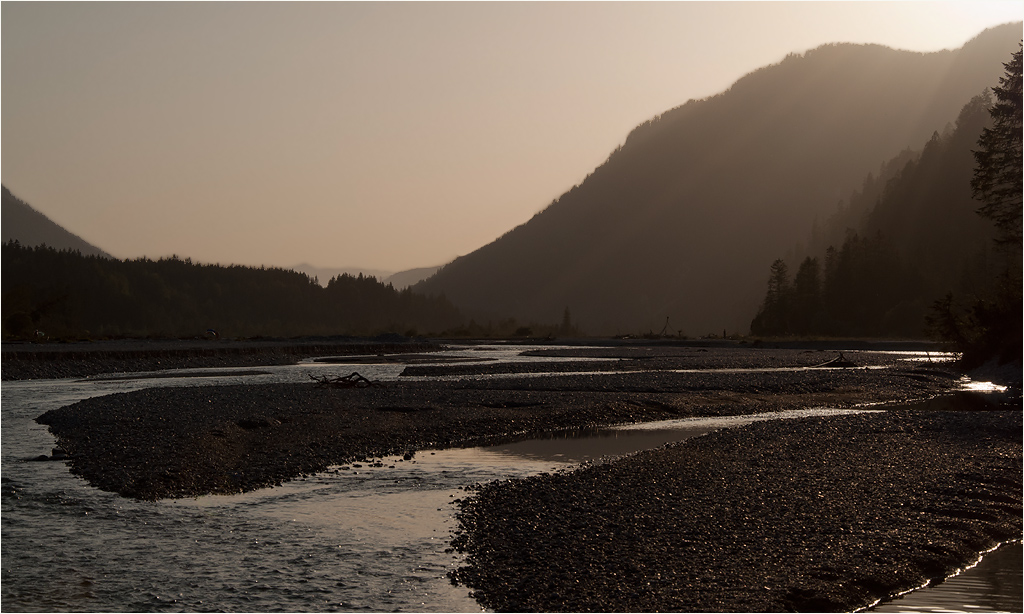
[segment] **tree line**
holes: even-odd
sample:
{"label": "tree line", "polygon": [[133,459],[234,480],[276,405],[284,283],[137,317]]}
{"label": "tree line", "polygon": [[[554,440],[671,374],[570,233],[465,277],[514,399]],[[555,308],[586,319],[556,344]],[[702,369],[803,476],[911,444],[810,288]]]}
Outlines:
{"label": "tree line", "polygon": [[9,241],[2,246],[2,284],[3,334],[4,339],[53,338],[189,337],[208,335],[224,337],[346,335],[437,333],[462,326],[462,313],[443,296],[429,297],[406,290],[398,291],[372,277],[341,275],[330,280],[325,288],[303,273],[277,268],[201,264],[178,258],[118,260],[41,246],[28,247]]}
{"label": "tree line", "polygon": [[823,266],[817,257],[805,257],[793,278],[785,261],[778,258],[771,266],[767,292],[763,304],[751,324],[751,332],[756,335],[856,336],[919,336],[921,332],[920,314],[927,308],[916,292],[921,281],[903,265],[897,252],[882,234],[865,238],[851,231],[839,250],[830,246],[826,251]]}

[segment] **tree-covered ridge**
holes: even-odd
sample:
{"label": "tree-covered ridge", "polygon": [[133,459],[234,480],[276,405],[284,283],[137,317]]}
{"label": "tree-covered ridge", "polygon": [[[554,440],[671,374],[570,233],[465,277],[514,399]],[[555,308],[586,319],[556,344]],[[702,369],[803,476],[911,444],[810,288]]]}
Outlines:
{"label": "tree-covered ridge", "polygon": [[[840,215],[835,216],[820,234],[832,237],[844,235],[842,242],[802,256],[796,279],[821,279],[817,285],[792,283],[787,264],[779,259],[771,267],[768,292],[751,325],[751,332],[760,335],[814,335],[922,337],[925,333],[925,317],[935,299],[951,292],[964,296],[980,296],[992,292],[999,267],[993,244],[993,226],[978,216],[970,185],[974,167],[973,149],[983,128],[989,124],[990,96],[986,93],[971,100],[962,110],[955,125],[943,135],[935,133],[918,154],[904,154],[883,165],[880,176],[890,176],[882,185],[871,176]],[[894,172],[897,160],[904,164]],[[851,224],[840,231],[839,224]]]}
{"label": "tree-covered ridge", "polygon": [[323,287],[303,273],[276,268],[199,264],[180,258],[121,260],[87,256],[75,251],[23,246],[13,241],[2,245],[2,298],[4,339],[35,337],[37,330],[49,337],[195,337],[214,330],[221,337],[281,336],[437,332],[462,325],[460,312],[444,297],[426,297],[407,290],[401,292],[370,277],[338,276]]}
{"label": "tree-covered ridge", "polygon": [[107,253],[57,224],[22,200],[11,193],[5,185],[0,190],[0,204],[2,211],[2,242],[17,241],[24,245],[33,246],[45,244],[60,249],[77,250],[84,254],[112,257]]}
{"label": "tree-covered ridge", "polygon": [[427,293],[444,293],[477,321],[504,315],[552,322],[568,305],[584,330],[597,334],[635,333],[659,329],[666,318],[689,334],[745,328],[761,297],[762,268],[800,239],[811,219],[824,216],[873,168],[955,119],[965,102],[998,80],[1002,61],[1017,47],[1019,24],[990,29],[958,50],[921,54],[868,45],[830,45],[789,57],[740,79],[726,92],[684,104],[636,128],[607,160],[585,179],[531,219],[495,241],[451,262],[417,288]]}
{"label": "tree-covered ridge", "polygon": [[954,128],[941,135],[936,133],[920,152],[893,173],[894,161],[883,165],[883,175],[891,175],[881,190],[870,176],[863,190],[824,232],[834,237],[837,224],[857,220],[838,249],[831,245],[821,254],[805,254],[793,281],[787,263],[780,258],[771,265],[767,293],[750,329],[757,335],[923,336],[926,332],[956,343],[969,362],[976,363],[996,355],[1004,360],[1020,359],[1021,327],[1021,50],[1005,66],[1007,73],[994,90],[996,103],[988,90],[964,106]]}

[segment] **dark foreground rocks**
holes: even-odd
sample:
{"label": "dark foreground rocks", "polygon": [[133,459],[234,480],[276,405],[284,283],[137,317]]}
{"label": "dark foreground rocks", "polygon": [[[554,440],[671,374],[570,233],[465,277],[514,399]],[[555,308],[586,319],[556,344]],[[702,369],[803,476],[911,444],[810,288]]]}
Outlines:
{"label": "dark foreground rocks", "polygon": [[849,611],[944,576],[1002,540],[1021,539],[1021,415],[1019,411],[927,411],[895,410],[884,413],[761,423],[723,431],[574,472],[489,484],[461,503],[460,532],[452,543],[468,555],[466,566],[454,573],[454,579],[473,588],[482,605],[500,611]]}

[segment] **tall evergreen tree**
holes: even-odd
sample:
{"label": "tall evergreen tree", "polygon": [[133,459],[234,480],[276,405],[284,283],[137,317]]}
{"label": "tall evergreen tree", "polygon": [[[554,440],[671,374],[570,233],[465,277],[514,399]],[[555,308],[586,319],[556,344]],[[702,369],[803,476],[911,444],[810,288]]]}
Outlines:
{"label": "tall evergreen tree", "polygon": [[761,308],[751,324],[751,329],[754,334],[789,334],[790,304],[790,296],[792,292],[787,265],[782,259],[776,259],[771,266],[771,270],[768,282],[768,290]]}
{"label": "tall evergreen tree", "polygon": [[794,280],[793,311],[795,332],[807,334],[816,334],[820,332],[821,324],[821,289],[820,270],[817,258],[806,257],[800,266]]}
{"label": "tall evergreen tree", "polygon": [[1022,108],[1024,101],[1022,90],[1022,43],[1004,66],[1006,71],[998,87],[993,88],[997,101],[990,110],[993,127],[983,130],[978,142],[980,149],[974,153],[976,165],[971,185],[974,197],[984,203],[977,212],[993,222],[999,233],[997,241],[1005,261],[995,296],[976,299],[966,317],[958,318],[953,308],[951,295],[934,303],[930,325],[941,335],[958,343],[963,350],[963,364],[971,366],[996,357],[1000,362],[1021,361],[1022,353],[1022,261],[1022,174]]}
{"label": "tall evergreen tree", "polygon": [[1022,102],[1022,52],[1019,48],[1012,56],[1011,61],[1004,64],[1007,73],[1000,79],[1000,86],[993,88],[997,101],[990,110],[993,122],[992,127],[984,129],[978,142],[980,149],[974,153],[977,164],[971,185],[976,198],[984,203],[978,210],[979,214],[992,220],[1001,233],[1000,242],[1020,246],[1022,239],[1022,174]]}

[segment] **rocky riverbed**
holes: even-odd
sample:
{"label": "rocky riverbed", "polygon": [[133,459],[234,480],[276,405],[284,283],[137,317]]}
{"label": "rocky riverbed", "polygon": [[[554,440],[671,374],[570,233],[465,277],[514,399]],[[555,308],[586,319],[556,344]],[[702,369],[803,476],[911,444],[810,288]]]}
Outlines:
{"label": "rocky riverbed", "polygon": [[[849,356],[860,368],[809,368],[837,357],[835,352],[742,348],[714,355],[712,371],[700,348],[630,348],[568,351],[577,362],[555,362],[542,368],[488,364],[427,367],[447,381],[410,379],[367,388],[328,388],[311,383],[158,388],[89,399],[44,414],[36,420],[50,427],[73,472],[99,488],[142,500],[255,490],[325,469],[354,470],[357,464],[405,463],[424,449],[488,444],[514,438],[601,425],[703,416],[738,415],[789,409],[895,404],[901,408],[881,414],[772,422],[732,429],[571,472],[485,485],[461,504],[461,531],[452,543],[468,554],[468,565],[453,577],[473,588],[482,604],[498,610],[592,611],[721,610],[838,610],[856,608],[945,574],[996,542],[1021,537],[1021,424],[1018,389],[1011,409],[977,395],[957,391],[959,374],[943,364],[899,363],[890,354],[864,353]],[[612,373],[583,373],[618,356]],[[502,377],[503,373],[532,370],[530,377]],[[940,396],[925,409],[911,402]]]}
{"label": "rocky riverbed", "polygon": [[761,423],[719,432],[579,471],[487,484],[461,503],[461,532],[453,543],[468,554],[468,564],[453,576],[473,588],[480,603],[500,611],[850,611],[943,577],[1002,541],[1021,538],[1021,415],[1019,411],[930,411],[894,410],[884,413]]}

